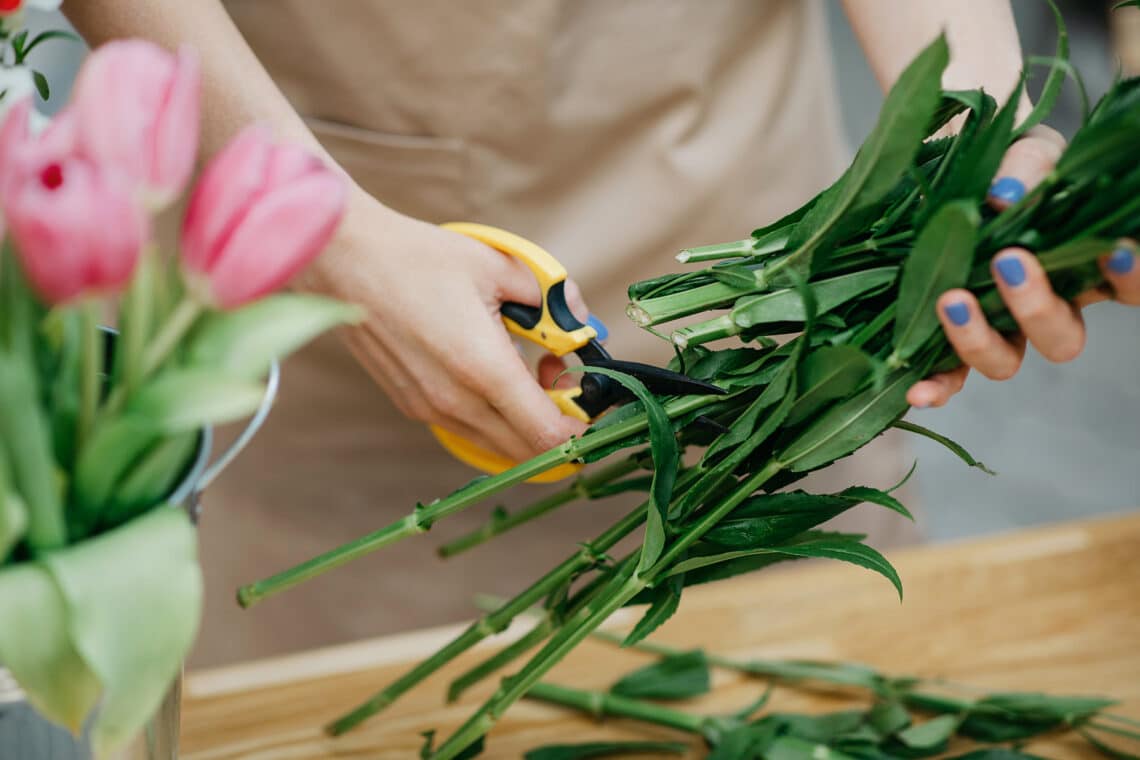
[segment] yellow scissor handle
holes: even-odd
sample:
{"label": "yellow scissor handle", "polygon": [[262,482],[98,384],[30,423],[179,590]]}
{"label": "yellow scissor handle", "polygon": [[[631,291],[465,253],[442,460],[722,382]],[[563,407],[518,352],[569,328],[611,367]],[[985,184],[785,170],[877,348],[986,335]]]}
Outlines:
{"label": "yellow scissor handle", "polygon": [[528,267],[538,281],[541,295],[541,313],[534,324],[522,324],[514,318],[504,315],[503,320],[509,331],[542,347],[559,357],[579,349],[598,335],[594,328],[580,323],[570,312],[565,300],[564,288],[567,272],[560,262],[538,245],[522,237],[501,229],[476,223],[457,222],[441,225],[447,229],[471,237],[507,255],[518,259]]}
{"label": "yellow scissor handle", "polygon": [[[545,250],[522,237],[498,228],[474,223],[447,223],[443,227],[473,238],[523,262],[536,277],[542,294],[541,315],[532,325],[526,325],[504,315],[503,321],[509,331],[543,347],[558,357],[579,349],[597,335],[593,327],[580,325],[570,331],[559,325],[556,318],[562,318],[566,324],[579,324],[566,307],[563,289],[567,274],[565,268]],[[499,474],[519,463],[486,450],[459,435],[433,425],[430,430],[447,451],[458,460],[489,474]],[[584,410],[573,400],[581,394],[581,388],[546,391],[563,413],[589,424],[591,420]],[[551,483],[575,475],[584,465],[568,463],[527,480],[531,483]]]}

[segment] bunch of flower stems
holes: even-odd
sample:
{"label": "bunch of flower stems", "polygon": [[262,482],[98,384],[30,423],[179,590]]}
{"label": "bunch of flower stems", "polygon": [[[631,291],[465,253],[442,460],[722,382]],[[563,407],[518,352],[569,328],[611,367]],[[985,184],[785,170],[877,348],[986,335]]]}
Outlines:
{"label": "bunch of flower stems", "polygon": [[[621,379],[640,399],[604,416],[582,436],[496,476],[481,478],[377,531],[238,591],[244,607],[367,553],[430,529],[434,523],[565,462],[595,462],[635,448],[517,514],[497,512],[485,528],[444,548],[444,555],[460,552],[566,503],[633,490],[646,490],[647,500],[590,541],[574,547],[562,563],[329,728],[333,734],[348,731],[478,642],[502,630],[532,604],[543,603],[547,616],[531,633],[481,667],[468,681],[505,666],[534,647],[543,645],[431,756],[454,759],[483,736],[506,710],[614,612],[628,605],[650,605],[629,641],[645,637],[674,612],[684,587],[755,570],[785,559],[828,556],[873,569],[899,584],[886,560],[855,537],[815,531],[817,525],[865,500],[907,513],[888,492],[858,485],[828,496],[784,490],[798,479],[854,452],[893,425],[932,436],[975,465],[961,447],[900,418],[909,410],[904,394],[917,380],[958,363],[939,326],[934,301],[949,288],[969,287],[996,329],[1014,331],[989,272],[991,256],[1004,247],[1018,244],[1035,252],[1059,294],[1068,298],[1104,283],[1096,259],[1136,233],[1140,216],[1140,171],[1131,148],[1140,129],[1140,80],[1119,81],[1090,114],[1052,173],[1021,202],[998,214],[986,205],[986,195],[1008,145],[1048,114],[1067,68],[1065,35],[1036,109],[1025,123],[1014,125],[1020,87],[1003,106],[983,91],[944,92],[939,84],[949,56],[945,40],[937,39],[911,63],[887,96],[878,123],[841,179],[798,211],[740,241],[682,252],[681,259],[707,268],[632,285],[630,315],[646,328],[685,318],[689,323],[670,334],[677,351],[674,368],[721,386],[726,395],[655,398],[633,379]],[[623,557],[608,555],[622,539],[640,530],[641,546]],[[683,467],[681,455],[690,446],[704,449],[698,463]],[[957,118],[955,135],[937,138]]]}

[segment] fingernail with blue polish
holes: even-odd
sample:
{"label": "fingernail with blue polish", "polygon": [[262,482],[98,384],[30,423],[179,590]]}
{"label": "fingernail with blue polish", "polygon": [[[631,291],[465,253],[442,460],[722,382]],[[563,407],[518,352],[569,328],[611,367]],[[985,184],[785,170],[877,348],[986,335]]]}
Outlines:
{"label": "fingernail with blue polish", "polygon": [[1122,247],[1116,249],[1109,257],[1107,263],[1108,269],[1114,273],[1122,275],[1130,273],[1134,269],[1135,263],[1135,254],[1128,248]]}
{"label": "fingernail with blue polish", "polygon": [[996,264],[996,268],[1003,281],[1009,286],[1016,287],[1024,283],[1026,279],[1026,273],[1022,262],[1015,256],[1002,258],[997,260]]}
{"label": "fingernail with blue polish", "polygon": [[587,325],[594,328],[597,334],[597,340],[602,341],[606,340],[609,335],[608,329],[602,321],[593,315],[590,315],[587,321]]}
{"label": "fingernail with blue polish", "polygon": [[964,326],[969,322],[970,314],[968,306],[962,302],[955,302],[944,307],[944,311],[948,319],[956,326]]}
{"label": "fingernail with blue polish", "polygon": [[990,197],[992,198],[1010,203],[1015,203],[1023,199],[1026,193],[1026,188],[1023,182],[1016,178],[1012,177],[1001,177],[991,187],[989,193]]}

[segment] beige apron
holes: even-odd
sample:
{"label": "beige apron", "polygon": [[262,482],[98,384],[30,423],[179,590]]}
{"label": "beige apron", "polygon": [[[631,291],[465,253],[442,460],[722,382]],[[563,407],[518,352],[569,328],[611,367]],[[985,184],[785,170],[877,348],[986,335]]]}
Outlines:
{"label": "beige apron", "polygon": [[[320,139],[362,186],[387,205],[427,221],[470,220],[504,227],[539,242],[562,260],[611,330],[610,347],[624,357],[666,361],[671,351],[624,319],[627,283],[677,269],[673,256],[681,247],[731,240],[801,204],[837,175],[845,163],[821,5],[813,0],[327,0],[230,0],[228,8],[250,44]],[[445,563],[434,559],[433,546],[482,522],[493,504],[443,521],[429,534],[382,551],[244,612],[231,602],[234,588],[388,523],[420,502],[443,495],[476,474],[446,456],[423,426],[403,419],[335,339],[325,339],[286,363],[281,397],[265,430],[209,495],[202,531],[209,603],[195,664],[230,661],[467,618],[474,592],[510,594],[614,519],[629,503],[580,504]],[[833,483],[885,485],[905,469],[893,446],[834,473]],[[890,519],[876,534],[880,544],[902,541],[906,530]],[[502,499],[509,507],[538,498],[543,491],[526,486]]]}

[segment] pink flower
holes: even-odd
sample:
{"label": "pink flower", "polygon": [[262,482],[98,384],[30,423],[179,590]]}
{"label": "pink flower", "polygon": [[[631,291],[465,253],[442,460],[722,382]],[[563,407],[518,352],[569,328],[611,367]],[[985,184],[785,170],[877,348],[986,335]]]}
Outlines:
{"label": "pink flower", "polygon": [[31,100],[15,105],[0,129],[0,202],[3,214],[26,276],[39,295],[50,304],[64,303],[81,296],[118,291],[130,280],[149,229],[147,219],[118,177],[73,153],[73,124],[70,115],[64,115],[39,137],[33,137],[27,128]]}
{"label": "pink flower", "polygon": [[201,80],[197,57],[190,48],[181,48],[176,56],[151,43],[139,40],[126,40],[106,44],[92,54],[79,74],[74,95],[80,152],[93,161],[123,173],[136,188],[143,204],[156,211],[179,197],[193,169],[198,140]]}
{"label": "pink flower", "polygon": [[192,293],[202,302],[222,308],[235,308],[280,288],[319,255],[333,235],[344,212],[346,189],[344,180],[307,151],[294,146],[274,145],[266,131],[252,126],[241,133],[210,162],[192,195],[181,235],[183,267]]}

